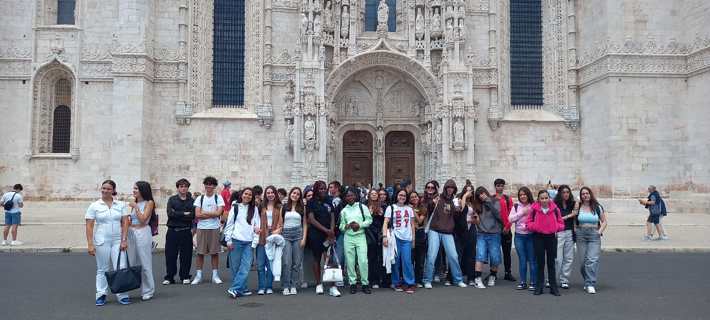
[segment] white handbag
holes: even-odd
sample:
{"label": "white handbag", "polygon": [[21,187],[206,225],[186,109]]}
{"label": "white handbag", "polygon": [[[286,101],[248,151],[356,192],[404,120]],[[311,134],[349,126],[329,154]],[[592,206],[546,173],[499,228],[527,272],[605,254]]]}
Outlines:
{"label": "white handbag", "polygon": [[[322,277],[322,282],[343,282],[343,274],[341,265],[339,261],[337,253],[335,251],[335,245],[331,245],[328,250],[328,253],[325,260],[325,266]],[[328,262],[332,256],[334,258],[336,265],[331,267]]]}

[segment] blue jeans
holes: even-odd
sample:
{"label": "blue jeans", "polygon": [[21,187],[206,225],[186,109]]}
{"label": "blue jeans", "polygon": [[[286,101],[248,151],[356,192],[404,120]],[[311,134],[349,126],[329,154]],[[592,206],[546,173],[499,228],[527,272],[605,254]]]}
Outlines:
{"label": "blue jeans", "polygon": [[256,249],[257,264],[258,284],[258,290],[264,289],[264,290],[273,288],[273,281],[274,277],[271,269],[271,265],[266,254],[264,245],[258,245]]}
{"label": "blue jeans", "polygon": [[596,286],[599,263],[599,259],[601,251],[601,238],[596,228],[577,228],[577,242],[580,253],[583,259],[581,265],[580,270],[584,280],[584,286]]}
{"label": "blue jeans", "polygon": [[[394,269],[392,272],[392,286],[404,285],[411,286],[415,284],[414,274],[412,260],[412,242],[395,238],[397,253],[395,259]],[[402,271],[404,277],[403,284],[400,278],[400,267]]]}
{"label": "blue jeans", "polygon": [[452,273],[454,283],[459,283],[463,281],[461,269],[458,260],[458,256],[455,244],[453,234],[445,234],[430,230],[427,236],[427,243],[428,247],[427,252],[427,259],[425,273],[423,279],[423,283],[431,283],[433,275],[435,260],[436,260],[440,245],[443,245],[446,254],[449,267]]}
{"label": "blue jeans", "polygon": [[530,284],[535,285],[535,280],[537,269],[534,253],[533,240],[532,235],[528,234],[517,234],[516,232],[514,241],[515,243],[515,247],[519,260],[519,271],[520,281],[527,284],[528,274],[528,264],[530,268]]}
{"label": "blue jeans", "polygon": [[230,289],[235,291],[238,295],[242,295],[247,289],[247,281],[252,261],[252,255],[251,242],[247,241],[243,241],[233,240],[234,249],[229,252],[228,257],[232,274],[232,282]]}
{"label": "blue jeans", "polygon": [[[344,232],[341,232],[336,238],[336,253],[343,269],[343,270],[347,270],[346,265],[345,253],[344,236]],[[344,277],[345,280],[348,277]]]}
{"label": "blue jeans", "polygon": [[500,233],[493,234],[483,233],[478,232],[477,236],[476,255],[476,262],[483,262],[488,261],[491,268],[497,267],[501,262],[501,237]]}

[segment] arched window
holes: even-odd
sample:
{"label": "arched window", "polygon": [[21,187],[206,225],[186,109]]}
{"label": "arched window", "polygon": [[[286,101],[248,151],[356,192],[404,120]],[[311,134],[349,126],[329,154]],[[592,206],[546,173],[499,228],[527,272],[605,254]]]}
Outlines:
{"label": "arched window", "polygon": [[75,25],[75,12],[76,0],[58,0],[57,5],[57,25]]}
{"label": "arched window", "polygon": [[245,80],[245,1],[223,0],[214,0],[213,70],[213,90],[212,103],[214,107],[239,107],[244,105],[245,97],[244,93]]}
{"label": "arched window", "polygon": [[[376,31],[378,22],[377,19],[380,0],[366,0],[366,4],[365,11],[366,9],[365,24],[365,31]],[[396,32],[396,6],[397,0],[385,0],[389,8],[388,13],[388,32]]]}
{"label": "arched window", "polygon": [[541,0],[510,0],[510,68],[511,90],[511,105],[516,106],[524,105],[543,106],[543,81],[542,11]]}
{"label": "arched window", "polygon": [[60,105],[55,108],[53,114],[53,128],[52,153],[70,153],[70,142],[71,120],[71,112],[70,108],[64,105]]}

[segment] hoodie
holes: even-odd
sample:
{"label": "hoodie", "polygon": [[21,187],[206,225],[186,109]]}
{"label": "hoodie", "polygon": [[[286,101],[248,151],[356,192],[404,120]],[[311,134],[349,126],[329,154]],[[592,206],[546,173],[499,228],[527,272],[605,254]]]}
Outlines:
{"label": "hoodie", "polygon": [[481,205],[480,222],[478,226],[478,231],[482,233],[491,234],[496,234],[501,233],[504,223],[501,218],[500,209],[500,204],[498,200],[489,196]]}
{"label": "hoodie", "polygon": [[[438,204],[434,205],[430,226],[430,229],[440,233],[449,234],[453,234],[455,228],[454,215],[458,215],[461,211],[460,207],[455,206],[453,200],[457,192],[456,183],[450,178],[444,185],[443,191],[439,197]],[[449,197],[447,197],[446,189],[451,187],[455,188],[453,194]]]}
{"label": "hoodie", "polygon": [[564,223],[559,209],[554,202],[550,201],[548,206],[549,210],[545,214],[543,211],[540,202],[535,202],[532,206],[528,216],[526,225],[529,232],[548,235],[555,234],[556,232],[564,230]]}

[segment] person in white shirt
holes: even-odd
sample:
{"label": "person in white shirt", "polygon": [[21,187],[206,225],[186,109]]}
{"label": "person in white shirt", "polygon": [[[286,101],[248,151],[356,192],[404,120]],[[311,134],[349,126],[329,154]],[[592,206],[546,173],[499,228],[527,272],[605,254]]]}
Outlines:
{"label": "person in white shirt", "polygon": [[[383,227],[383,245],[387,246],[392,245],[397,247],[394,269],[392,275],[392,284],[397,292],[405,291],[408,293],[414,293],[415,289],[415,282],[413,266],[411,257],[415,234],[414,219],[414,212],[412,208],[406,204],[407,198],[407,191],[401,188],[396,195],[396,203],[388,206],[385,212],[385,219]],[[400,268],[402,268],[403,280],[400,275]]]}
{"label": "person in white shirt", "polygon": [[[3,238],[2,245],[20,245],[23,243],[17,240],[17,230],[21,222],[21,209],[24,205],[21,193],[23,189],[22,184],[15,184],[13,187],[13,191],[5,193],[2,197],[2,206],[5,207],[5,225],[3,229]],[[10,232],[12,236],[12,241],[8,243],[7,239]]]}
{"label": "person in white shirt", "polygon": [[[90,205],[85,214],[86,226],[86,234],[88,254],[96,257],[97,268],[96,273],[96,306],[103,306],[106,302],[106,298],[108,291],[108,283],[104,273],[110,270],[110,264],[115,271],[118,267],[119,252],[126,250],[128,246],[127,233],[129,223],[129,214],[126,204],[121,201],[116,201],[112,198],[116,195],[116,183],[111,180],[106,180],[101,185],[101,198]],[[118,302],[124,305],[130,304],[130,299],[126,293],[116,294]],[[126,267],[126,254],[122,260],[121,268]]]}
{"label": "person in white shirt", "polygon": [[151,187],[149,183],[145,181],[137,181],[133,187],[133,197],[129,201],[131,223],[128,234],[129,245],[128,252],[131,261],[136,264],[140,264],[142,268],[142,273],[141,292],[143,301],[150,300],[153,296],[155,288],[152,266],[152,233],[149,224],[150,219],[155,209],[155,203],[153,199]]}
{"label": "person in white shirt", "polygon": [[203,195],[196,197],[194,202],[195,210],[195,216],[198,221],[196,235],[196,250],[197,254],[196,263],[196,275],[191,284],[196,285],[202,281],[202,272],[205,255],[211,255],[212,277],[212,282],[216,284],[223,283],[218,274],[219,262],[219,254],[221,250],[219,239],[220,219],[223,213],[224,201],[221,196],[216,193],[215,189],[218,183],[216,178],[209,176],[202,181],[206,192]]}
{"label": "person in white shirt", "polygon": [[232,274],[232,283],[226,294],[235,299],[238,297],[252,295],[247,286],[248,276],[252,262],[252,244],[261,231],[261,224],[259,211],[255,204],[254,193],[252,188],[246,188],[241,191],[241,203],[233,202],[232,208],[227,218],[224,230],[224,235],[226,244],[229,251],[228,257]]}

